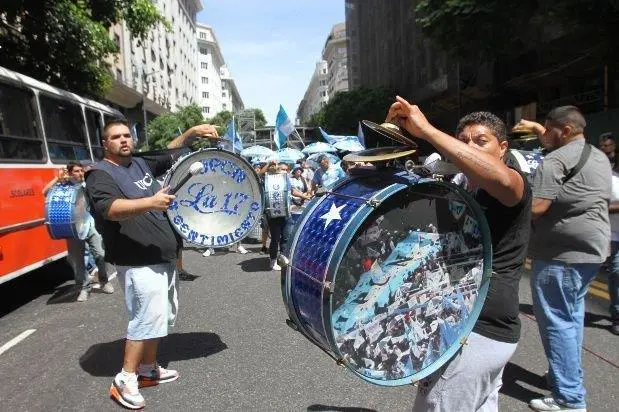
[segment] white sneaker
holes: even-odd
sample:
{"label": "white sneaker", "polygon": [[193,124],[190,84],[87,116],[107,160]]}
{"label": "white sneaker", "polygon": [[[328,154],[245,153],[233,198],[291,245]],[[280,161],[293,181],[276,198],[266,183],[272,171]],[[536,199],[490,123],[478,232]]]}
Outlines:
{"label": "white sneaker", "polygon": [[207,257],[210,256],[215,253],[215,250],[212,248],[208,248],[202,255],[203,257]]}
{"label": "white sneaker", "polygon": [[582,412],[586,412],[586,408],[573,408],[565,406],[558,404],[552,396],[549,396],[545,398],[534,399],[530,401],[529,405],[533,410],[540,411],[559,411]]}
{"label": "white sneaker", "polygon": [[84,302],[88,299],[89,295],[89,292],[86,290],[81,290],[77,298],[77,302]]}
{"label": "white sneaker", "polygon": [[138,387],[138,380],[136,375],[132,374],[129,378],[121,372],[117,374],[110,388],[109,392],[111,397],[122,405],[130,409],[143,409],[145,405],[144,397],[140,394]]}
{"label": "white sneaker", "polygon": [[236,248],[237,253],[243,254],[247,254],[248,252],[242,245],[238,245],[237,250]]}
{"label": "white sneaker", "polygon": [[277,261],[275,260],[271,267],[273,269],[271,270],[277,271],[281,271],[282,268],[278,265]]}

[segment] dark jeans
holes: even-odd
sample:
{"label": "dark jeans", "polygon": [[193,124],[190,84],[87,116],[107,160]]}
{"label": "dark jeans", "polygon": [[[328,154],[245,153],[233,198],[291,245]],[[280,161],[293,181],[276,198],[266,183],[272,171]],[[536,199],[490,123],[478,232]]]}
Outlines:
{"label": "dark jeans", "polygon": [[286,217],[276,217],[274,218],[268,218],[268,223],[270,234],[271,239],[269,251],[270,259],[273,260],[277,259],[278,254],[280,250],[285,254],[285,245],[287,241],[287,234],[284,229],[286,225]]}

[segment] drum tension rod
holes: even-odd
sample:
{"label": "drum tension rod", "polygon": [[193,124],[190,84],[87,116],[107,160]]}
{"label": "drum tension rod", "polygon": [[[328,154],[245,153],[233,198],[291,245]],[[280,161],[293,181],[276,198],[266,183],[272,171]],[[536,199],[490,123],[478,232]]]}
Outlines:
{"label": "drum tension rod", "polygon": [[373,198],[369,199],[357,196],[348,195],[340,193],[324,190],[324,188],[320,188],[316,191],[315,196],[320,197],[329,194],[335,196],[347,198],[349,199],[360,200],[367,204],[369,207],[376,208],[382,203],[378,200]]}

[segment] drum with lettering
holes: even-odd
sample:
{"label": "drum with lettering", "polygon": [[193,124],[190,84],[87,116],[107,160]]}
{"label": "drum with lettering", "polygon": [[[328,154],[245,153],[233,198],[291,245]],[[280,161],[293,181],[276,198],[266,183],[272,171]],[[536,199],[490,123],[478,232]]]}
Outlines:
{"label": "drum with lettering", "polygon": [[200,163],[204,166],[200,172],[190,177],[175,193],[176,197],[167,211],[168,218],[177,232],[187,241],[197,245],[208,247],[224,247],[238,242],[248,235],[260,220],[263,210],[262,188],[256,173],[250,164],[239,155],[220,149],[203,149],[180,158],[172,167],[164,179],[164,185],[175,188],[186,179],[195,165]]}
{"label": "drum with lettering", "polygon": [[264,175],[265,187],[265,210],[268,216],[272,218],[279,217],[290,217],[290,184],[287,173],[281,172],[283,173],[268,173]]}
{"label": "drum with lettering", "polygon": [[384,169],[377,171],[359,170],[351,177],[340,181],[325,195],[312,200],[298,222],[289,244],[289,255],[281,260],[288,264],[282,271],[282,293],[289,318],[288,323],[340,363],[365,380],[378,385],[392,386],[413,383],[435,371],[455,354],[471,331],[478,317],[487,293],[491,271],[491,240],[486,220],[478,204],[464,191],[452,184],[419,177],[408,172]]}
{"label": "drum with lettering", "polygon": [[65,239],[70,238],[82,240],[86,238],[89,230],[88,219],[90,220],[84,188],[80,185],[69,183],[65,184],[56,184],[48,191],[45,202],[45,223],[51,238],[56,239]]}
{"label": "drum with lettering", "polygon": [[537,169],[541,163],[544,157],[540,151],[526,151],[514,149],[511,149],[507,152],[505,161],[507,165],[524,173],[530,180],[534,177]]}

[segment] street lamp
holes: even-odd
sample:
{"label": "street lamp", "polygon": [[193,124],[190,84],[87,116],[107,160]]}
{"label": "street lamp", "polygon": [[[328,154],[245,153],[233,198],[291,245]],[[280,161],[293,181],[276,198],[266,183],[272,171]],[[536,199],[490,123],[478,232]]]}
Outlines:
{"label": "street lamp", "polygon": [[[147,121],[147,116],[146,109],[145,105],[148,92],[149,89],[147,80],[149,76],[159,73],[162,70],[159,70],[148,73],[143,73],[142,78],[143,76],[143,83],[144,81],[143,88],[144,93],[143,96],[143,128],[146,146],[146,150],[149,150],[148,136],[146,127]],[[146,84],[146,89],[144,92],[144,84]]]}

